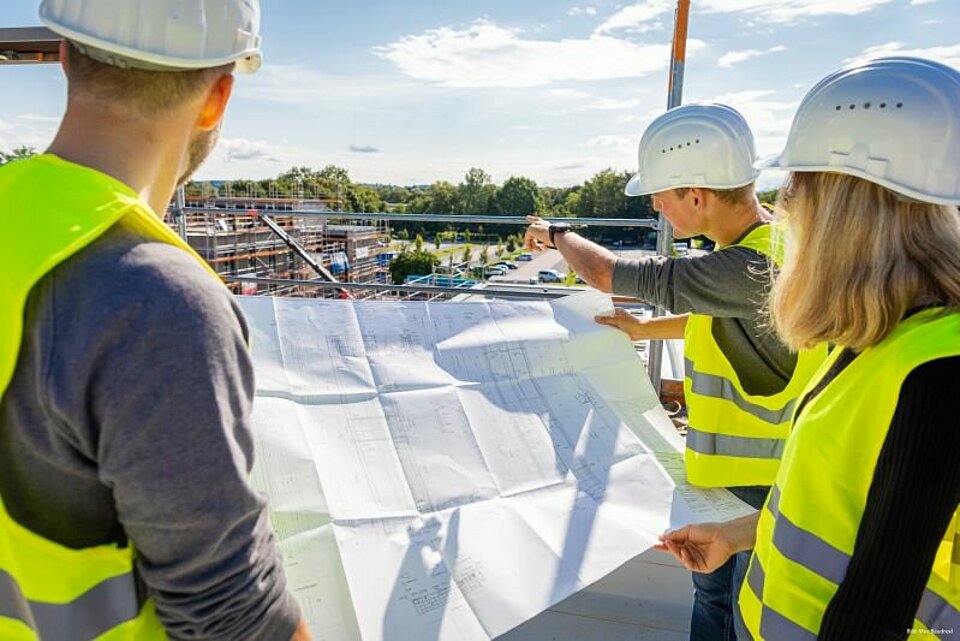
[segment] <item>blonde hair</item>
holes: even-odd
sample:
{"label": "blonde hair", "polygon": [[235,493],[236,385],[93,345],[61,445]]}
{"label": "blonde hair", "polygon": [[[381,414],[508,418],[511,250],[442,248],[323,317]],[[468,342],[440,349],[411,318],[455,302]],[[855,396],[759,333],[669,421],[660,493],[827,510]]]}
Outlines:
{"label": "blonde hair", "polygon": [[773,324],[786,343],[794,349],[809,348],[820,342],[831,342],[857,351],[885,339],[909,309],[923,302],[937,302],[953,309],[960,309],[960,214],[957,207],[903,200],[891,191],[863,179],[832,172],[792,173],[778,198],[778,205],[789,212],[786,262],[771,291],[770,306]]}
{"label": "blonde hair", "polygon": [[81,93],[91,96],[102,102],[122,105],[142,117],[150,117],[164,112],[196,97],[211,86],[219,77],[232,73],[235,64],[195,70],[148,70],[116,67],[94,59],[84,53],[73,43],[69,43],[67,71],[68,91],[71,96]]}

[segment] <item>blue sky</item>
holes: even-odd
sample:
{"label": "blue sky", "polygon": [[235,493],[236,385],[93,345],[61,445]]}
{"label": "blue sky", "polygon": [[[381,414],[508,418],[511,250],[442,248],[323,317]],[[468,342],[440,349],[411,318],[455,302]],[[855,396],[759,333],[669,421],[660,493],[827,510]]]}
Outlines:
{"label": "blue sky", "polygon": [[[458,182],[471,166],[483,167],[499,182],[512,175],[528,175],[542,184],[561,186],[580,183],[602,168],[634,169],[637,143],[644,126],[664,108],[674,0],[611,1],[487,0],[321,2],[317,0],[263,0],[264,68],[255,76],[241,76],[219,148],[197,177],[202,178],[270,177],[294,165],[342,165],[359,181],[420,184],[442,179]],[[740,109],[754,128],[761,155],[777,152],[786,135],[795,107],[807,89],[822,76],[850,60],[878,53],[895,52],[929,56],[960,68],[960,3],[955,0],[693,0],[684,101],[721,101]],[[0,108],[0,149],[26,144],[42,148],[52,137],[63,108],[65,87],[58,67],[4,67]],[[3,27],[37,24],[35,0],[4,0]]]}

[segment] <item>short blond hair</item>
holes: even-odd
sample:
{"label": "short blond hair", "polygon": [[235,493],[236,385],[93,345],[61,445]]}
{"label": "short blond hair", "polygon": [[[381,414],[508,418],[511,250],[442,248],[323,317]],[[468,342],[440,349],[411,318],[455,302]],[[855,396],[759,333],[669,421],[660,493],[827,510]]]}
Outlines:
{"label": "short blond hair", "polygon": [[132,107],[139,116],[148,117],[161,113],[196,97],[220,77],[232,73],[234,63],[217,67],[195,70],[147,70],[114,66],[94,59],[84,53],[73,43],[69,43],[67,68],[68,90],[71,96],[81,93],[105,102]]}
{"label": "short blond hair", "polygon": [[[731,189],[725,189],[721,190],[703,188],[707,191],[711,192],[724,204],[732,206],[750,204],[754,196],[754,191],[755,187],[754,182],[750,184]],[[673,190],[679,198],[684,198],[691,188],[677,188]]]}
{"label": "short blond hair", "polygon": [[786,343],[794,349],[807,348],[826,341],[859,351],[881,341],[895,328],[909,309],[921,302],[939,302],[954,310],[960,309],[960,215],[958,208],[905,200],[881,186],[859,178],[832,172],[792,173],[780,193],[778,205],[788,212],[787,259],[771,291],[770,306],[773,324]]}

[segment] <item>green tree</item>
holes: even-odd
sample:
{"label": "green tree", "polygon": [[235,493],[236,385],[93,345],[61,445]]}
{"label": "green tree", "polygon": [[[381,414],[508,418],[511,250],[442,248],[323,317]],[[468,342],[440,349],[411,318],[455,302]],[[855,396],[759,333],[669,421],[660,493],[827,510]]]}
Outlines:
{"label": "green tree", "polygon": [[489,261],[489,246],[484,245],[481,250],[479,254],[479,259],[481,266],[486,266]]}
{"label": "green tree", "polygon": [[25,159],[30,157],[36,155],[36,151],[33,147],[21,146],[7,152],[0,150],[0,165],[1,165],[18,160]]}
{"label": "green tree", "polygon": [[479,168],[471,168],[466,174],[464,180],[458,187],[459,202],[458,213],[477,215],[486,214],[490,209],[491,203],[498,190],[491,180],[491,176]]}
{"label": "green tree", "polygon": [[470,263],[472,254],[472,246],[468,244],[465,247],[462,254],[462,262],[467,265]]}
{"label": "green tree", "polygon": [[424,240],[422,234],[417,234],[414,245],[416,251],[421,252],[424,250]]}
{"label": "green tree", "polygon": [[424,276],[432,273],[440,261],[431,252],[420,250],[404,251],[396,255],[389,265],[390,274],[394,284],[402,284],[409,275]]}
{"label": "green tree", "polygon": [[497,209],[500,214],[514,216],[539,215],[544,209],[544,203],[537,184],[530,178],[514,176],[507,179],[497,193],[496,199]]}
{"label": "green tree", "polygon": [[506,244],[506,251],[511,254],[516,251],[517,245],[514,239],[513,234],[507,237]]}
{"label": "green tree", "polygon": [[384,210],[384,204],[377,192],[369,186],[353,184],[347,187],[346,192],[346,203],[349,211],[358,212],[379,212]]}
{"label": "green tree", "polygon": [[[605,169],[583,184],[579,190],[568,195],[566,201],[570,211],[582,217],[627,218],[654,218],[655,214],[652,210],[649,197],[627,198],[623,192],[631,174],[627,172],[617,172],[612,169]],[[605,229],[602,238],[596,238],[597,231],[591,228],[587,236],[602,242],[618,239],[637,239],[645,233],[632,228]]]}
{"label": "green tree", "polygon": [[758,201],[764,204],[775,205],[778,197],[779,190],[775,189],[757,193]]}
{"label": "green tree", "polygon": [[581,188],[578,186],[574,187],[560,188],[546,187],[542,188],[541,192],[545,206],[545,213],[554,217],[566,217],[572,215],[572,211],[567,207],[567,202],[571,194],[575,193]]}
{"label": "green tree", "polygon": [[435,249],[440,250],[442,244],[441,235],[440,233],[439,233],[435,235],[434,240]]}

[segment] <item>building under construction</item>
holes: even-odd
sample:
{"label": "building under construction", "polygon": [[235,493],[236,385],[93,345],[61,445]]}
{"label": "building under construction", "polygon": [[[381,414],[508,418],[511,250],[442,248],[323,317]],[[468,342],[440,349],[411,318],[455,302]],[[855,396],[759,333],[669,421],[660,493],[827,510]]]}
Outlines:
{"label": "building under construction", "polygon": [[[237,282],[230,279],[237,277],[292,280],[315,280],[319,276],[307,259],[293,249],[298,244],[308,257],[326,269],[340,281],[357,283],[386,282],[388,269],[385,261],[377,259],[388,236],[388,228],[382,223],[357,224],[349,219],[308,218],[285,214],[292,211],[311,212],[337,212],[342,203],[335,198],[319,199],[244,197],[188,197],[184,205],[195,211],[186,211],[182,222],[169,215],[168,222],[186,234],[187,243],[223,277],[234,292],[250,295],[268,293],[316,297],[324,295],[324,291],[313,287],[287,286],[271,283]],[[271,229],[271,223],[284,233]],[[328,291],[326,295],[336,295],[335,291]]]}

